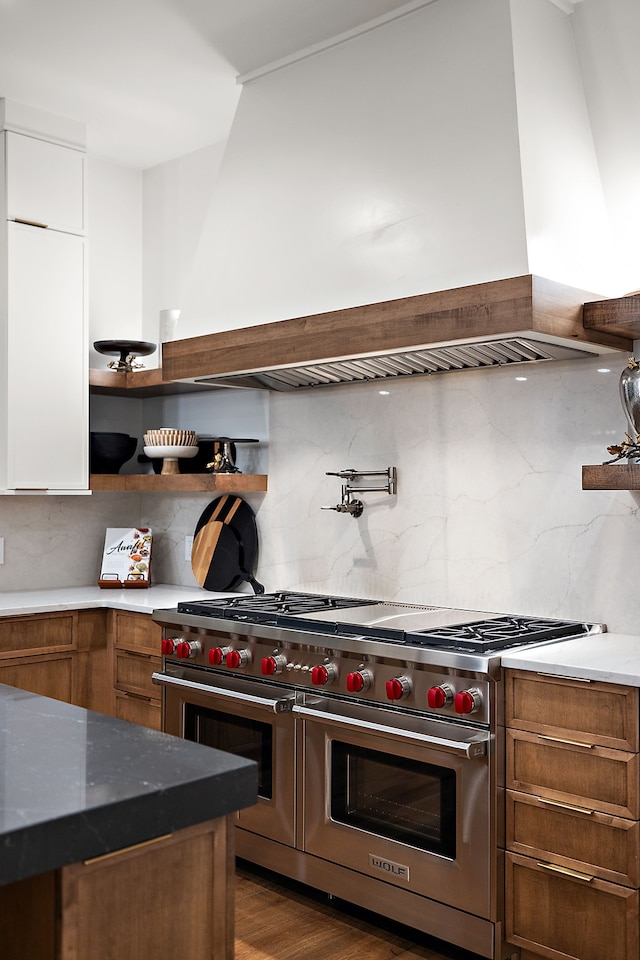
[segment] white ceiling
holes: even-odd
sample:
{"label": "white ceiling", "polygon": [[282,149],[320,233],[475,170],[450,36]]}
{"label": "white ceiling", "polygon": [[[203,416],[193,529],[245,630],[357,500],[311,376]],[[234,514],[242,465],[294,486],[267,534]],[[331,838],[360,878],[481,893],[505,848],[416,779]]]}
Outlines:
{"label": "white ceiling", "polygon": [[226,138],[241,91],[235,78],[393,12],[399,13],[422,5],[416,0],[264,0],[33,0],[0,0],[0,96],[86,123],[89,152],[126,165],[145,168]]}

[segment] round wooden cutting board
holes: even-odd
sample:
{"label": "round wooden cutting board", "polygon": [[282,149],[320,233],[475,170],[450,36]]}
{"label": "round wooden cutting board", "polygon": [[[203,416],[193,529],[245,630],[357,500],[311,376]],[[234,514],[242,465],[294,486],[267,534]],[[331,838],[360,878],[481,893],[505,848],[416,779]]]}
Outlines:
{"label": "round wooden cutting board", "polygon": [[265,590],[253,576],[258,547],[257,528],[254,512],[247,503],[239,497],[224,495],[211,502],[204,510],[196,525],[191,557],[193,573],[199,585],[208,590],[217,591],[232,590],[247,580],[258,594]]}

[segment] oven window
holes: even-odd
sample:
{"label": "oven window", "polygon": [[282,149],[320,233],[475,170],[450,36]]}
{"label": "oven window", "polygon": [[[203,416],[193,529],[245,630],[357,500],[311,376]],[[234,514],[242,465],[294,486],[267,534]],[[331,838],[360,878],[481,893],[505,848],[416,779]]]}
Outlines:
{"label": "oven window", "polygon": [[272,800],[272,727],[268,724],[186,703],[185,708],[185,738],[257,762],[258,766],[258,793],[260,797]]}
{"label": "oven window", "polygon": [[456,818],[455,814],[456,774],[452,770],[400,757],[385,754],[333,740],[331,758],[331,818],[374,834],[454,859],[456,847]]}

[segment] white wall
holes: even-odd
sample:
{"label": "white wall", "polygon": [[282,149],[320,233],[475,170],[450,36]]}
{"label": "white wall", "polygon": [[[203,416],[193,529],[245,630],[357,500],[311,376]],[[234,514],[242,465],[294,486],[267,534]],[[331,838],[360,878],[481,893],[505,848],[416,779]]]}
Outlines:
{"label": "white wall", "polygon": [[640,66],[637,43],[640,36],[640,4],[635,0],[583,0],[577,6],[572,19],[598,159],[618,258],[623,274],[623,292],[640,289],[640,231],[636,228],[640,218]]}
{"label": "white wall", "polygon": [[142,318],[142,173],[93,157],[88,157],[87,194],[89,245],[89,317],[90,367],[104,369],[111,358],[96,353],[93,349],[93,341],[105,339],[143,339]]}
{"label": "white wall", "polygon": [[[225,146],[222,142],[145,171],[143,175],[143,242],[144,248],[142,281],[143,303],[143,338],[159,343],[160,335],[160,311],[181,308],[190,287],[194,260],[209,209],[210,198],[214,189]],[[160,365],[160,356],[149,358],[148,366]],[[178,324],[174,338],[184,336]]]}

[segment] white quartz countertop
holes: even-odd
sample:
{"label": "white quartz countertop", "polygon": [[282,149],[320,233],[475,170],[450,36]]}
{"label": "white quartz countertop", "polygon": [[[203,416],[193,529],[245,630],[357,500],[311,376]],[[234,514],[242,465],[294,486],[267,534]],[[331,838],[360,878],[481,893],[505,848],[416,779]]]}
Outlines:
{"label": "white quartz countertop", "polygon": [[594,680],[640,687],[640,636],[610,633],[606,632],[514,651],[502,655],[502,665],[506,668],[528,670],[571,678]]}
{"label": "white quartz countertop", "polygon": [[154,609],[173,608],[180,602],[197,599],[233,596],[233,593],[217,593],[204,590],[196,586],[192,588],[165,584],[153,584],[149,587],[141,589],[102,589],[96,586],[72,587],[6,592],[0,592],[0,616],[10,616],[34,614],[65,610],[90,609],[98,607],[120,609],[143,613],[151,613]]}

